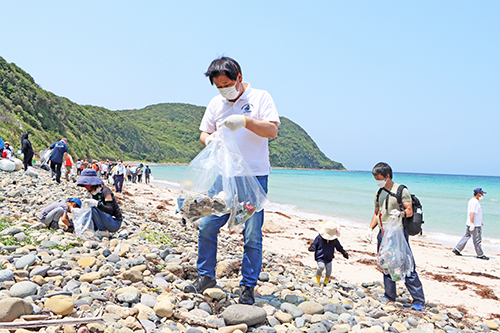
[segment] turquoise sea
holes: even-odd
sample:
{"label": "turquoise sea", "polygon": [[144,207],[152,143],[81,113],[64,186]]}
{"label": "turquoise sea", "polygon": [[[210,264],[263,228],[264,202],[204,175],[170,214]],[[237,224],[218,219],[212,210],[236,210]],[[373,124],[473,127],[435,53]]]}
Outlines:
{"label": "turquoise sea", "polygon": [[[269,190],[268,197],[272,205],[267,209],[314,219],[331,217],[345,225],[362,225],[367,226],[372,216],[374,196],[378,188],[371,173],[362,171],[357,172],[310,170],[273,169],[269,177]],[[424,217],[424,235],[447,244],[453,245],[464,234],[468,200],[472,197],[474,188],[481,187],[487,193],[481,203],[483,211],[483,245],[485,249],[500,253],[500,177],[405,173],[395,173],[393,179],[397,183],[406,185],[412,193],[417,195],[423,205]],[[151,166],[154,179],[167,186],[174,187],[181,182],[186,166],[158,166]]]}

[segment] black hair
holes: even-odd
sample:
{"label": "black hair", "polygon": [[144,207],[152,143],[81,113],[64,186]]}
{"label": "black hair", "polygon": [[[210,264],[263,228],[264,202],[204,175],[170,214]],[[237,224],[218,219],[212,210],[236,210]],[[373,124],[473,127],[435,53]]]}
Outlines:
{"label": "black hair", "polygon": [[372,172],[372,173],[374,176],[381,175],[385,178],[388,174],[391,180],[393,176],[393,175],[391,167],[386,163],[384,162],[379,162],[373,167]]}
{"label": "black hair", "polygon": [[242,73],[240,65],[233,59],[229,57],[220,57],[220,58],[213,60],[204,76],[209,77],[210,82],[213,86],[213,79],[221,75],[227,76],[230,80],[235,81],[237,78],[238,74]]}

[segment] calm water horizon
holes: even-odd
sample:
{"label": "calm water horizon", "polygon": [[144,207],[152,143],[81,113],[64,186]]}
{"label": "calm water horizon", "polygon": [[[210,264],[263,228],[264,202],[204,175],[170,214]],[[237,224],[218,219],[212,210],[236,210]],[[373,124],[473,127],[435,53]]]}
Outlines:
{"label": "calm water horizon", "polygon": [[[345,226],[351,225],[367,227],[373,214],[374,198],[378,188],[370,171],[347,171],[280,169],[273,169],[269,177],[269,190],[268,197],[272,204],[266,209],[313,219],[328,218],[335,219]],[[481,187],[487,193],[481,203],[483,211],[483,247],[488,251],[500,252],[500,177],[486,176],[406,173],[394,173],[393,180],[397,183],[406,185],[412,194],[416,194],[422,203],[424,214],[424,235],[437,241],[452,245],[458,241],[465,231],[468,200],[472,197],[474,188]],[[154,179],[174,188],[181,182],[186,166],[154,165],[151,167]]]}

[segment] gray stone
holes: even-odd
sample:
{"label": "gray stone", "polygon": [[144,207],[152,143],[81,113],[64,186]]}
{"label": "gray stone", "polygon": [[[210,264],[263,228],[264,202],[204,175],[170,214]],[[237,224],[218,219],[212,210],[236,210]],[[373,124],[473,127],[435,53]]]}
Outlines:
{"label": "gray stone", "polygon": [[39,275],[43,277],[45,277],[46,276],[48,271],[49,271],[51,267],[49,266],[38,266],[40,267],[36,267],[31,270],[29,275],[30,277],[30,278],[34,276]]}
{"label": "gray stone", "polygon": [[109,262],[116,263],[120,261],[120,256],[117,254],[113,253],[111,254],[105,259]]}
{"label": "gray stone", "polygon": [[272,316],[268,316],[267,319],[268,324],[273,327],[281,324],[281,322],[279,320]]}
{"label": "gray stone", "polygon": [[23,268],[31,266],[36,261],[36,257],[34,255],[30,254],[28,254],[18,259],[15,263],[16,270],[17,269],[23,269]]}
{"label": "gray stone", "polygon": [[292,304],[288,303],[282,303],[280,307],[280,310],[291,315],[293,319],[300,317],[304,314],[304,311],[298,307]]}
{"label": "gray stone", "polygon": [[44,240],[40,243],[40,246],[43,248],[50,248],[57,245],[58,243],[54,241]]}
{"label": "gray stone", "polygon": [[152,331],[156,329],[156,325],[151,321],[147,319],[141,319],[140,321],[142,325],[146,330],[147,332]]}
{"label": "gray stone", "polygon": [[104,255],[102,256],[108,257],[113,253],[107,248],[105,248],[102,253]]}
{"label": "gray stone", "polygon": [[326,331],[330,331],[331,329],[334,325],[334,323],[328,320],[324,319],[322,319],[320,323],[328,330]]}
{"label": "gray stone", "polygon": [[328,333],[328,331],[324,325],[320,323],[318,323],[311,325],[312,326],[308,329],[307,333]]}
{"label": "gray stone", "polygon": [[27,237],[25,233],[23,232],[21,232],[16,234],[15,233],[14,238],[15,238],[17,242],[21,242],[25,240],[26,240]]}
{"label": "gray stone", "polygon": [[155,277],[152,282],[153,286],[158,287],[169,287],[170,285],[166,280],[160,277]]}
{"label": "gray stone", "polygon": [[0,322],[10,322],[18,318],[23,315],[31,314],[33,312],[33,308],[30,303],[18,298],[5,298],[0,300]]}
{"label": "gray stone", "polygon": [[207,312],[201,309],[194,309],[190,311],[189,310],[189,314],[191,314],[197,317],[203,318],[203,319],[209,316],[210,314]]}
{"label": "gray stone", "polygon": [[184,332],[187,333],[204,333],[203,331],[197,328],[191,327],[190,327]]}
{"label": "gray stone", "polygon": [[339,315],[338,321],[344,323],[348,323],[349,319],[352,316],[348,313],[343,313]]}
{"label": "gray stone", "polygon": [[200,303],[198,307],[200,307],[198,308],[205,311],[211,315],[213,314],[212,309],[208,303],[204,302],[202,303]]}
{"label": "gray stone", "polygon": [[261,272],[259,275],[259,280],[265,282],[269,281],[269,274],[266,272]]}
{"label": "gray stone", "polygon": [[127,291],[117,296],[118,301],[122,302],[123,303],[137,303],[140,301],[140,297],[138,292],[134,291]]}
{"label": "gray stone", "polygon": [[247,326],[253,326],[264,323],[266,319],[267,315],[265,311],[261,307],[240,304],[236,304],[230,306],[226,308],[222,314],[222,316],[227,325],[235,325],[243,323],[247,324]]}
{"label": "gray stone", "polygon": [[1,271],[0,269],[0,282],[9,281],[13,279],[14,275],[14,273],[10,270],[6,269],[2,269]]}
{"label": "gray stone", "polygon": [[285,301],[293,304],[297,304],[298,302],[298,296],[293,294],[286,294],[284,300],[285,298]]}
{"label": "gray stone", "polygon": [[265,326],[261,326],[252,331],[252,333],[276,333],[277,331],[273,327]]}
{"label": "gray stone", "polygon": [[298,329],[299,328],[305,327],[308,321],[307,318],[303,317],[299,317],[295,319],[295,325]]}
{"label": "gray stone", "polygon": [[416,327],[418,325],[418,321],[415,318],[411,317],[407,319],[408,324],[414,327]]}
{"label": "gray stone", "polygon": [[[151,295],[147,294],[142,294],[141,296],[140,303],[150,307],[153,308],[154,308],[155,304],[158,302],[156,296]],[[193,305],[194,307],[194,303],[193,301]]]}
{"label": "gray stone", "polygon": [[195,305],[194,301],[189,300],[186,300],[179,302],[177,305],[178,308],[183,308],[188,310],[192,310],[193,309]]}
{"label": "gray stone", "polygon": [[297,306],[306,314],[322,314],[324,311],[324,306],[316,302],[311,301],[307,301],[302,303]]}
{"label": "gray stone", "polygon": [[0,231],[0,235],[12,235],[12,236],[18,233],[23,231],[23,229],[16,227],[11,227],[4,229],[1,233]]}
{"label": "gray stone", "polygon": [[28,281],[23,281],[18,283],[17,283],[12,286],[9,291],[11,297],[16,297],[23,298],[29,296],[34,295],[37,293],[38,285],[32,282]]}
{"label": "gray stone", "polygon": [[347,311],[340,305],[332,303],[330,303],[324,306],[324,311],[327,312],[331,312],[339,315],[343,313],[347,313]]}

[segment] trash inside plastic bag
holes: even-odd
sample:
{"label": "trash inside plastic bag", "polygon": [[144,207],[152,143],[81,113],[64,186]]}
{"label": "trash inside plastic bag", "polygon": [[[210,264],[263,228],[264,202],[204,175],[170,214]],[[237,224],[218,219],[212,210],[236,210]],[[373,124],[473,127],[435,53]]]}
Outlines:
{"label": "trash inside plastic bag", "polygon": [[395,215],[391,215],[390,219],[386,227],[384,225],[384,232],[381,246],[380,247],[378,255],[378,264],[384,274],[389,275],[393,281],[399,281],[410,275],[414,268],[414,261],[412,253],[404,236],[403,227],[401,219]]}
{"label": "trash inside plastic bag", "polygon": [[233,132],[223,126],[217,131],[221,134],[216,138],[192,160],[185,171],[181,185],[181,190],[178,200],[178,210],[187,221],[197,224],[200,218],[213,215],[219,216],[230,214],[227,224],[230,230],[243,228],[244,222],[256,212],[261,211],[268,203],[267,196],[259,182],[244,159],[235,141]]}
{"label": "trash inside plastic bag", "polygon": [[39,177],[38,173],[36,171],[32,166],[28,166],[28,167],[25,173],[26,174],[33,177]]}
{"label": "trash inside plastic bag", "polygon": [[73,222],[76,235],[80,236],[86,234],[90,234],[87,236],[93,236],[94,232],[95,233],[94,229],[94,225],[92,219],[92,212],[91,207],[84,203],[81,208],[76,211],[76,208],[75,210]]}
{"label": "trash inside plastic bag", "polygon": [[49,159],[51,155],[51,150],[47,148],[42,150],[41,150],[39,154],[40,155],[41,163],[44,164],[48,163]]}

